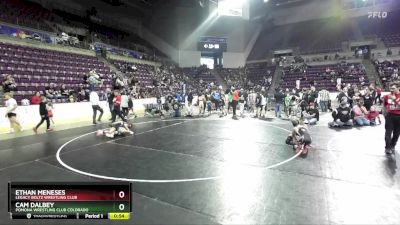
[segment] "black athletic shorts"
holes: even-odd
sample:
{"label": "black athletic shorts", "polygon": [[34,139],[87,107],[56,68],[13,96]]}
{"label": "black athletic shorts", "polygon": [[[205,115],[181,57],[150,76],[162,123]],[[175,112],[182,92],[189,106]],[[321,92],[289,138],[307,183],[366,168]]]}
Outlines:
{"label": "black athletic shorts", "polygon": [[9,118],[18,116],[14,113],[7,113],[7,117]]}

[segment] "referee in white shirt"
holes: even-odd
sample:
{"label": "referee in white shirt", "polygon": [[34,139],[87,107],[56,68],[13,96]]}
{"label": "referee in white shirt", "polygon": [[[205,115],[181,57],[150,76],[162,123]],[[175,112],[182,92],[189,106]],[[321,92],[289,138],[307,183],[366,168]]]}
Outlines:
{"label": "referee in white shirt", "polygon": [[92,105],[93,113],[93,124],[97,124],[96,119],[97,111],[101,112],[100,113],[99,117],[97,121],[100,122],[103,114],[103,110],[99,105],[99,97],[96,91],[92,91],[90,94],[90,101]]}

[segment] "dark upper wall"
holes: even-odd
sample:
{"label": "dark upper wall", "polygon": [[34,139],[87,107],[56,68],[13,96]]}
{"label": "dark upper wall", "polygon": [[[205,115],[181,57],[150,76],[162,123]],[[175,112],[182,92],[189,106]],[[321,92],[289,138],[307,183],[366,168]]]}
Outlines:
{"label": "dark upper wall", "polygon": [[175,7],[177,8],[163,9],[155,13],[149,21],[144,21],[144,26],[171,45],[181,50],[189,50],[193,51],[197,50],[197,42],[200,36],[211,36],[228,37],[228,51],[233,52],[243,52],[254,33],[256,25],[248,21],[238,17],[209,17],[210,13],[209,9],[198,7]]}
{"label": "dark upper wall", "polygon": [[192,33],[193,29],[199,26],[201,22],[203,17],[206,16],[204,10],[198,8],[198,7],[187,6],[185,7],[164,7],[160,9],[156,9],[154,13],[147,19],[143,22],[143,26],[148,29],[156,35],[161,38],[169,44],[178,49],[181,43],[186,37]]}
{"label": "dark upper wall", "polygon": [[300,47],[300,51],[304,53],[319,52],[323,52],[327,49],[341,48],[341,43],[344,41],[361,40],[372,35],[379,36],[390,33],[400,33],[400,26],[395,26],[400,23],[400,11],[393,11],[388,13],[387,19],[371,19],[366,16],[355,18],[340,18],[336,17],[295,23],[279,26],[270,26],[264,27],[255,44],[247,60],[253,60],[264,59],[269,55],[270,51],[275,50]]}

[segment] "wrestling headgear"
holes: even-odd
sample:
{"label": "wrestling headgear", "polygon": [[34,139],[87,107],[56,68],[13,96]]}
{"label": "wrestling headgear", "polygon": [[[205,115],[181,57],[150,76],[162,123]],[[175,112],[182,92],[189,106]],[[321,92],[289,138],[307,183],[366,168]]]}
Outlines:
{"label": "wrestling headgear", "polygon": [[296,117],[292,117],[291,120],[292,125],[295,127],[299,125],[300,123],[299,119]]}

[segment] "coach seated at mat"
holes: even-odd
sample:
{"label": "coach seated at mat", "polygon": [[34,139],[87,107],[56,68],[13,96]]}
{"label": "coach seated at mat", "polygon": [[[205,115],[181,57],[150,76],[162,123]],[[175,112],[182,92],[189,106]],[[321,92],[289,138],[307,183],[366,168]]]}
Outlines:
{"label": "coach seated at mat", "polygon": [[332,112],[333,121],[329,123],[328,122],[329,127],[351,127],[353,126],[353,122],[354,114],[348,103],[347,98],[348,97],[343,97],[340,102],[340,106]]}
{"label": "coach seated at mat", "polygon": [[363,102],[360,98],[360,100],[356,100],[354,107],[353,106],[354,118],[355,124],[359,126],[368,126],[370,125],[370,121],[366,118],[366,116],[368,113],[368,112],[364,105],[363,106]]}
{"label": "coach seated at mat", "polygon": [[304,111],[302,113],[304,119],[304,123],[307,124],[312,125],[316,125],[319,120],[319,113],[318,109],[315,108],[315,105],[312,101],[309,105],[309,107]]}

